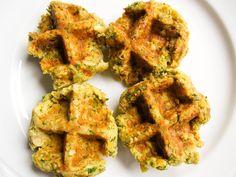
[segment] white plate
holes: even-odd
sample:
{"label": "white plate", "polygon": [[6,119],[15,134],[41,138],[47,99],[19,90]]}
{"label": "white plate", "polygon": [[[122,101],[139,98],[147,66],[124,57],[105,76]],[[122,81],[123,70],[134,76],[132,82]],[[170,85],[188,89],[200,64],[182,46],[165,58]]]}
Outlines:
{"label": "white plate", "polygon": [[[128,150],[119,144],[119,153],[116,159],[107,159],[106,171],[98,176],[105,177],[111,176],[116,177],[120,176],[127,177],[133,176],[184,177],[227,177],[236,177],[236,131],[235,127],[236,123],[235,105],[236,81],[235,77],[236,73],[235,54],[236,38],[235,34],[236,26],[236,1],[232,0],[225,1],[219,0],[190,0],[186,1],[176,0],[167,0],[167,2],[180,12],[188,23],[191,34],[189,45],[189,52],[181,64],[181,69],[191,76],[194,84],[199,91],[208,96],[212,110],[212,118],[209,123],[202,127],[201,132],[202,138],[205,142],[205,146],[201,150],[201,160],[199,165],[183,165],[176,167],[171,167],[165,171],[159,171],[152,169],[145,173],[141,173],[138,163],[133,159]],[[50,78],[41,74],[37,60],[33,60],[26,54],[27,39],[28,41],[27,32],[35,30],[41,14],[44,13],[49,2],[47,0],[35,1],[30,0],[20,1],[14,0],[10,1],[0,0],[0,69],[1,85],[0,89],[1,93],[0,112],[0,177],[45,177],[50,175],[41,172],[33,167],[31,160],[31,152],[28,147],[26,134],[31,116],[31,110],[41,98],[46,93],[52,89]],[[75,3],[83,6],[91,12],[95,12],[99,16],[105,20],[107,24],[119,17],[122,13],[122,8],[133,1],[123,1],[119,0],[107,1],[94,1],[76,0]],[[88,81],[104,91],[110,99],[108,103],[110,108],[115,110],[117,106],[120,93],[124,90],[120,83],[116,81],[107,73],[97,75],[92,79]]]}

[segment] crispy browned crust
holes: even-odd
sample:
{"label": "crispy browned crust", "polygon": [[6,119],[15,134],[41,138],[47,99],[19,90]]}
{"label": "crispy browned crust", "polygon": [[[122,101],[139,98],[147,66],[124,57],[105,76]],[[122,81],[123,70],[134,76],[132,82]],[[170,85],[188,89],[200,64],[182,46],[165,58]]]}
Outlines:
{"label": "crispy browned crust", "polygon": [[103,21],[94,15],[90,14],[84,8],[72,4],[68,4],[55,1],[52,1],[48,9],[49,13],[42,16],[41,21],[38,27],[40,32],[29,33],[29,40],[30,38],[28,49],[29,54],[41,59],[40,64],[44,74],[50,74],[54,82],[54,88],[57,89],[69,85],[73,83],[86,81],[90,78],[97,72],[107,69],[108,65],[103,60],[102,44],[99,41],[99,36],[103,34],[105,27]]}
{"label": "crispy browned crust", "polygon": [[107,43],[110,48],[110,59],[109,64],[113,72],[115,72],[126,85],[131,85],[140,81],[157,67],[162,67],[173,68],[178,66],[181,60],[185,55],[187,53],[189,33],[185,22],[178,12],[173,9],[167,4],[151,1],[149,2],[137,2],[132,4],[126,8],[124,14],[115,22],[110,24],[107,34]]}
{"label": "crispy browned crust", "polygon": [[32,122],[29,131],[29,142],[31,147],[34,151],[33,156],[33,161],[36,166],[42,170],[48,172],[53,172],[61,175],[65,177],[80,176],[93,176],[102,172],[105,168],[105,162],[101,157],[101,155],[116,156],[117,152],[117,129],[116,124],[111,112],[105,104],[106,100],[105,95],[99,90],[86,83],[81,84],[75,84],[57,91],[54,91],[44,97],[43,101],[34,108],[32,118]]}
{"label": "crispy browned crust", "polygon": [[139,161],[142,168],[144,170],[149,166],[159,169],[165,169],[169,163],[171,165],[176,165],[183,162],[190,163],[198,163],[198,152],[196,151],[196,147],[201,147],[202,143],[199,136],[199,129],[200,125],[206,123],[210,117],[210,110],[207,98],[198,92],[196,90],[187,76],[175,70],[171,70],[169,71],[163,71],[158,73],[154,76],[131,87],[123,93],[120,99],[119,110],[119,114],[117,118],[117,122],[119,130],[119,135],[123,143],[125,143],[129,148],[134,157]]}

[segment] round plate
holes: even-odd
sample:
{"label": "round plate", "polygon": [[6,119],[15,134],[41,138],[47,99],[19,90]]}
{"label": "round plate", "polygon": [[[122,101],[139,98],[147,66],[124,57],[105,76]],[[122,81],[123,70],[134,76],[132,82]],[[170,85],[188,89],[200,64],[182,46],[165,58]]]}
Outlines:
{"label": "round plate", "polygon": [[[107,158],[106,171],[98,176],[105,177],[111,176],[116,177],[120,176],[127,177],[135,176],[138,177],[144,176],[173,177],[193,177],[197,176],[232,177],[236,176],[236,154],[234,150],[236,147],[235,137],[236,131],[232,125],[236,123],[235,118],[236,81],[235,79],[236,71],[234,47],[235,38],[232,39],[232,29],[236,30],[232,20],[222,18],[229,16],[236,4],[233,0],[227,1],[227,6],[223,8],[222,4],[218,1],[193,1],[168,0],[163,2],[168,3],[180,13],[188,23],[190,32],[189,51],[187,55],[183,60],[181,64],[180,69],[190,76],[194,84],[199,91],[208,96],[211,107],[211,120],[201,128],[201,136],[205,144],[201,151],[201,159],[199,165],[182,165],[175,167],[169,167],[168,170],[162,171],[151,169],[148,172],[142,173],[139,168],[139,164],[133,158],[126,147],[119,143],[119,152],[116,159]],[[27,55],[28,32],[35,31],[41,15],[46,12],[49,1],[45,0],[37,1],[6,1],[4,0],[0,2],[0,19],[1,59],[0,72],[2,84],[0,90],[2,94],[1,109],[0,111],[1,115],[0,136],[1,140],[0,157],[0,176],[3,177],[45,177],[50,175],[39,171],[33,165],[31,159],[31,152],[27,143],[27,131],[31,117],[32,108],[41,100],[42,96],[52,90],[52,83],[50,78],[42,74],[37,60]],[[108,24],[118,18],[123,12],[123,8],[134,1],[129,0],[123,1],[118,0],[108,1],[91,1],[78,0],[74,1],[69,1],[84,7],[90,12],[95,13],[102,18]],[[120,95],[125,88],[108,70],[92,78],[89,82],[106,93],[109,99],[108,105],[115,113],[118,104]]]}

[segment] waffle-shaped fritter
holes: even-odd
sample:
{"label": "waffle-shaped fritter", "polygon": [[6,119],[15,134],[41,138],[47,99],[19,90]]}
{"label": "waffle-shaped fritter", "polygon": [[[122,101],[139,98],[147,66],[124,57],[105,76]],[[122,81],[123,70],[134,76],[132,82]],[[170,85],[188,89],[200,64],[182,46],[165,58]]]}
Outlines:
{"label": "waffle-shaped fritter", "polygon": [[41,59],[40,63],[43,74],[50,74],[54,82],[54,88],[56,89],[78,82],[82,82],[89,79],[97,72],[107,69],[108,64],[103,61],[102,45],[99,38],[105,32],[105,26],[102,20],[94,15],[89,13],[82,7],[71,4],[61,3],[63,2],[52,1],[49,6],[49,13],[43,16],[39,25],[39,32],[34,32],[29,34],[29,43],[28,50],[29,54]]}
{"label": "waffle-shaped fritter", "polygon": [[101,91],[86,83],[80,84],[75,84],[52,92],[44,97],[42,102],[37,105],[34,109],[33,112],[31,125],[29,131],[29,140],[30,146],[34,152],[32,156],[34,164],[43,171],[48,172],[52,172],[56,174],[60,174],[65,177],[89,176],[93,176],[102,172],[105,167],[105,163],[101,156],[103,155],[115,157],[117,153],[117,127],[111,111],[107,108],[105,95]]}
{"label": "waffle-shaped fritter", "polygon": [[185,22],[178,12],[173,9],[167,4],[151,1],[149,2],[137,2],[132,4],[126,8],[124,14],[115,22],[110,24],[109,28],[106,33],[107,43],[110,48],[109,57],[109,64],[113,72],[117,74],[121,80],[127,85],[132,85],[142,80],[157,67],[174,68],[178,66],[181,60],[187,52],[188,48],[188,43],[189,33]]}
{"label": "waffle-shaped fritter", "polygon": [[119,110],[119,114],[117,118],[117,123],[120,137],[123,143],[127,145],[135,159],[139,161],[141,166],[142,170],[146,170],[148,166],[159,169],[166,169],[167,165],[176,165],[184,162],[187,163],[197,163],[199,159],[199,155],[196,149],[202,146],[202,141],[200,140],[199,131],[200,125],[206,123],[210,117],[210,108],[206,97],[196,91],[188,77],[180,72],[172,70],[167,72],[163,70],[154,76],[131,87],[123,93],[120,99]]}

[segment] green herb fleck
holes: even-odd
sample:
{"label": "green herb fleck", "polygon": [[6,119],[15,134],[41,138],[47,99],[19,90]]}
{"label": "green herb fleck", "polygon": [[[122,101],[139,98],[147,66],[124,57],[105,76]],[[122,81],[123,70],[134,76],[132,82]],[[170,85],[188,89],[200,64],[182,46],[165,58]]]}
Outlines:
{"label": "green herb fleck", "polygon": [[95,167],[91,168],[90,168],[87,170],[89,174],[90,174],[96,171],[98,169]]}
{"label": "green herb fleck", "polygon": [[77,64],[76,67],[78,69],[80,69],[81,65],[79,64]]}
{"label": "green herb fleck", "polygon": [[88,130],[90,134],[94,134],[93,130],[90,129]]}

